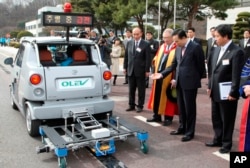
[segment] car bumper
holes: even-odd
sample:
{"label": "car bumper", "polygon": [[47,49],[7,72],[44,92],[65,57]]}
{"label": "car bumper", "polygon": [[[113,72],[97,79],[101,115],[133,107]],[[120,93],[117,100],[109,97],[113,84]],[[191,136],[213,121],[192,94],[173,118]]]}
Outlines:
{"label": "car bumper", "polygon": [[72,111],[82,109],[87,111],[91,114],[98,114],[112,111],[114,107],[114,101],[108,98],[102,99],[104,98],[88,98],[90,99],[73,100],[65,101],[67,100],[60,101],[46,102],[42,105],[40,105],[34,102],[27,102],[27,104],[31,110],[32,115],[32,119],[38,119],[40,120],[51,119],[66,118],[71,116],[67,113],[69,113]]}

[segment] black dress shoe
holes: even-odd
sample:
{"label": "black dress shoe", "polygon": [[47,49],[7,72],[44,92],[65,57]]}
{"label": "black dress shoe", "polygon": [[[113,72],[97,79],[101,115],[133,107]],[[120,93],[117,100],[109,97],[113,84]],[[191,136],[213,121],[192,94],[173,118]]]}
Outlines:
{"label": "black dress shoe", "polygon": [[221,147],[223,145],[221,143],[207,142],[206,141],[205,146],[210,147]]}
{"label": "black dress shoe", "polygon": [[124,84],[128,84],[128,82],[124,82],[123,84],[126,85]]}
{"label": "black dress shoe", "polygon": [[222,148],[219,149],[219,152],[222,154],[229,153],[230,151],[230,149],[227,149],[222,147]]}
{"label": "black dress shoe", "polygon": [[164,126],[168,126],[172,124],[172,121],[170,120],[165,120],[162,125]]}
{"label": "black dress shoe", "polygon": [[161,119],[159,118],[160,119],[154,118],[150,119],[148,119],[145,121],[150,122],[161,122]]}
{"label": "black dress shoe", "polygon": [[183,142],[189,141],[193,139],[193,137],[189,136],[183,136],[181,140]]}
{"label": "black dress shoe", "polygon": [[129,108],[125,110],[127,111],[134,111],[135,109],[135,107],[129,107]]}
{"label": "black dress shoe", "polygon": [[180,130],[175,130],[177,131],[172,131],[171,130],[170,135],[179,135],[184,134],[184,131]]}
{"label": "black dress shoe", "polygon": [[143,111],[143,109],[141,108],[137,108],[136,112],[139,113]]}

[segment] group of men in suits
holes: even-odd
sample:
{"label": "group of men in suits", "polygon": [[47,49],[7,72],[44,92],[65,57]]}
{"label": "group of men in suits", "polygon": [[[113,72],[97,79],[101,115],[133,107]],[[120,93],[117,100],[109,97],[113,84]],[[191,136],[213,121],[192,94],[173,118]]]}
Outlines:
{"label": "group of men in suits", "polygon": [[[206,58],[208,69],[208,86],[207,93],[211,100],[211,113],[214,136],[212,142],[206,142],[205,145],[209,147],[221,147],[219,150],[220,153],[228,153],[232,147],[232,139],[239,95],[240,76],[242,68],[245,62],[246,52],[237,45],[232,42],[232,30],[230,25],[223,24],[211,29],[212,38],[208,40],[209,46],[206,52]],[[171,82],[172,87],[177,87],[177,101],[179,112],[179,127],[176,131],[172,131],[170,135],[184,135],[181,139],[183,142],[192,140],[195,135],[196,113],[196,100],[198,88],[201,87],[201,80],[203,76],[205,68],[205,57],[201,45],[192,38],[192,34],[194,33],[194,29],[190,28],[187,33],[183,30],[179,29],[175,30],[172,34],[173,39],[177,46],[172,63],[162,71],[151,75],[152,80],[158,80],[166,77],[170,72],[176,71],[174,78]],[[129,83],[129,107],[126,111],[136,110],[135,108],[137,105],[137,113],[142,111],[145,98],[145,78],[149,76],[150,66],[150,46],[145,40],[141,39],[142,31],[139,27],[133,29],[133,40],[129,41],[125,52],[124,67],[124,73],[128,73]],[[231,82],[229,92],[225,98],[221,98],[220,84],[225,82]],[[135,104],[135,93],[137,87],[138,89],[138,105]],[[247,44],[244,45],[246,48]]]}

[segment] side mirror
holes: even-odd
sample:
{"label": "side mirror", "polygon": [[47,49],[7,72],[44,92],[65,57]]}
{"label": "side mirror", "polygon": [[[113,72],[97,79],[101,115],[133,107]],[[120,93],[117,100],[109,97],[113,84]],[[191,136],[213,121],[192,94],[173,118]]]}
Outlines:
{"label": "side mirror", "polygon": [[13,67],[13,58],[11,57],[9,57],[4,60],[4,64],[9,65],[12,67]]}

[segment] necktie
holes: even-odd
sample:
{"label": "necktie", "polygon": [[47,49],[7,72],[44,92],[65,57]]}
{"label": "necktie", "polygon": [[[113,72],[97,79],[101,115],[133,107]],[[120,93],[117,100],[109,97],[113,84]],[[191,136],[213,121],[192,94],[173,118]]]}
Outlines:
{"label": "necktie", "polygon": [[138,47],[138,41],[136,41],[135,48],[136,50]]}
{"label": "necktie", "polygon": [[186,46],[182,47],[182,58],[184,56],[186,47],[184,47]]}
{"label": "necktie", "polygon": [[[163,67],[164,64],[167,59],[165,58],[167,58],[167,54],[164,54],[164,52],[161,58],[160,64],[158,68],[158,72],[162,72],[160,71],[164,68]],[[167,46],[166,48],[167,52],[169,50],[169,46]]]}
{"label": "necktie", "polygon": [[225,50],[223,47],[221,47],[220,52],[218,58],[217,63],[217,65],[223,55]]}
{"label": "necktie", "polygon": [[135,54],[138,47],[138,41],[135,42],[134,50],[134,54]]}

